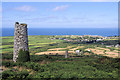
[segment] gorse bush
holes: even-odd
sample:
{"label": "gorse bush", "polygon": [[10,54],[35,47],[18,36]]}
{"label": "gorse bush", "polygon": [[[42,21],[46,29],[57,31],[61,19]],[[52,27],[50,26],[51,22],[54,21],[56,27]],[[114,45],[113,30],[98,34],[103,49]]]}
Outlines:
{"label": "gorse bush", "polygon": [[[18,80],[24,80],[28,79],[33,80],[37,78],[43,80],[45,78],[51,78],[51,80],[58,80],[55,78],[62,78],[60,79],[67,78],[72,78],[71,80],[75,79],[73,78],[79,78],[77,79],[84,78],[117,78],[118,76],[118,71],[119,67],[118,62],[119,64],[119,59],[110,58],[105,56],[91,55],[86,56],[86,55],[83,56],[79,58],[73,58],[75,57],[69,58],[64,58],[64,56],[46,55],[31,55],[31,61],[27,62],[19,62],[15,63],[11,61],[3,61],[3,66],[9,68],[17,66],[17,67],[22,67],[28,69],[28,73],[27,71],[19,71],[19,68],[18,69],[18,70],[12,68],[12,70],[3,71],[3,79],[7,79],[12,80],[12,78],[14,78]],[[45,61],[45,62],[49,61],[50,63],[45,64],[41,61]],[[51,59],[48,58],[51,57]],[[42,63],[44,64],[41,64]]]}
{"label": "gorse bush", "polygon": [[29,74],[29,72],[25,71],[21,71],[10,69],[8,70],[7,70],[2,73],[2,77],[3,79],[12,80],[18,80],[27,79]]}
{"label": "gorse bush", "polygon": [[29,52],[21,49],[20,50],[18,54],[18,58],[17,61],[20,62],[25,62],[30,61],[30,57]]}
{"label": "gorse bush", "polygon": [[2,61],[2,65],[6,67],[12,67],[18,65],[16,63],[9,61]]}
{"label": "gorse bush", "polygon": [[13,54],[7,54],[9,53],[5,54],[2,54],[2,59],[7,59],[8,60],[13,59]]}

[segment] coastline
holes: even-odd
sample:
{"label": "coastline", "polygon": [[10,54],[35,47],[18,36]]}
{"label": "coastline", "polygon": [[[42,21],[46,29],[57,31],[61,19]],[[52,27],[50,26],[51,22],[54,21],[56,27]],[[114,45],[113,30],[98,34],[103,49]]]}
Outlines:
{"label": "coastline", "polygon": [[[118,36],[118,28],[29,28],[28,30],[28,34],[29,36],[38,35],[94,35],[92,36],[96,35],[105,37],[112,36]],[[14,28],[2,28],[2,36],[14,36]]]}

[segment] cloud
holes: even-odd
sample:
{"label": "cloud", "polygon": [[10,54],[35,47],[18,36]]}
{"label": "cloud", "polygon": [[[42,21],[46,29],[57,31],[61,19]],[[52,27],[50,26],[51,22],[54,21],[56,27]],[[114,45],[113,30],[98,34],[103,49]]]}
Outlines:
{"label": "cloud", "polygon": [[65,10],[70,6],[66,5],[60,5],[62,6],[57,6],[52,10],[55,11],[61,11]]}
{"label": "cloud", "polygon": [[50,16],[41,16],[29,18],[24,18],[24,20],[32,22],[40,22],[38,23],[45,22],[54,20],[58,20],[58,17],[53,15],[48,15]]}
{"label": "cloud", "polygon": [[25,5],[23,6],[22,6],[14,8],[15,10],[28,12],[31,11],[35,11],[36,9],[34,7]]}

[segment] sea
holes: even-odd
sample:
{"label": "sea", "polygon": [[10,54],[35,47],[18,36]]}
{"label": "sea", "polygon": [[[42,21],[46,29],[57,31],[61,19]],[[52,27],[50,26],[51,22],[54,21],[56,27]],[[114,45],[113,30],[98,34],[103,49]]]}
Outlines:
{"label": "sea", "polygon": [[[118,28],[28,28],[28,35],[95,35],[107,37],[108,36],[118,36]],[[2,36],[14,36],[14,28],[2,28]]]}

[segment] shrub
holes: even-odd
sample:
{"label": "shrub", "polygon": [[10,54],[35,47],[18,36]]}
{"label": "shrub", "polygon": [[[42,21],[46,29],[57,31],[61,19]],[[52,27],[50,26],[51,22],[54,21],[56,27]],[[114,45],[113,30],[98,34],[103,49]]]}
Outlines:
{"label": "shrub", "polygon": [[18,60],[16,61],[21,62],[25,62],[30,61],[30,57],[29,52],[21,49],[20,50],[18,54]]}
{"label": "shrub", "polygon": [[26,71],[28,70],[24,71],[19,72],[21,71],[17,72],[17,75],[16,76],[20,79],[25,79],[29,74],[30,73]]}
{"label": "shrub", "polygon": [[16,63],[8,61],[2,61],[2,65],[4,65],[6,67],[12,67],[18,65]]}
{"label": "shrub", "polygon": [[21,71],[10,69],[9,70],[3,71],[2,76],[3,79],[10,79],[8,80],[14,79],[18,80],[25,79],[28,77],[29,73],[30,72],[25,71]]}
{"label": "shrub", "polygon": [[13,54],[2,54],[2,59],[6,59],[9,60],[13,59]]}

